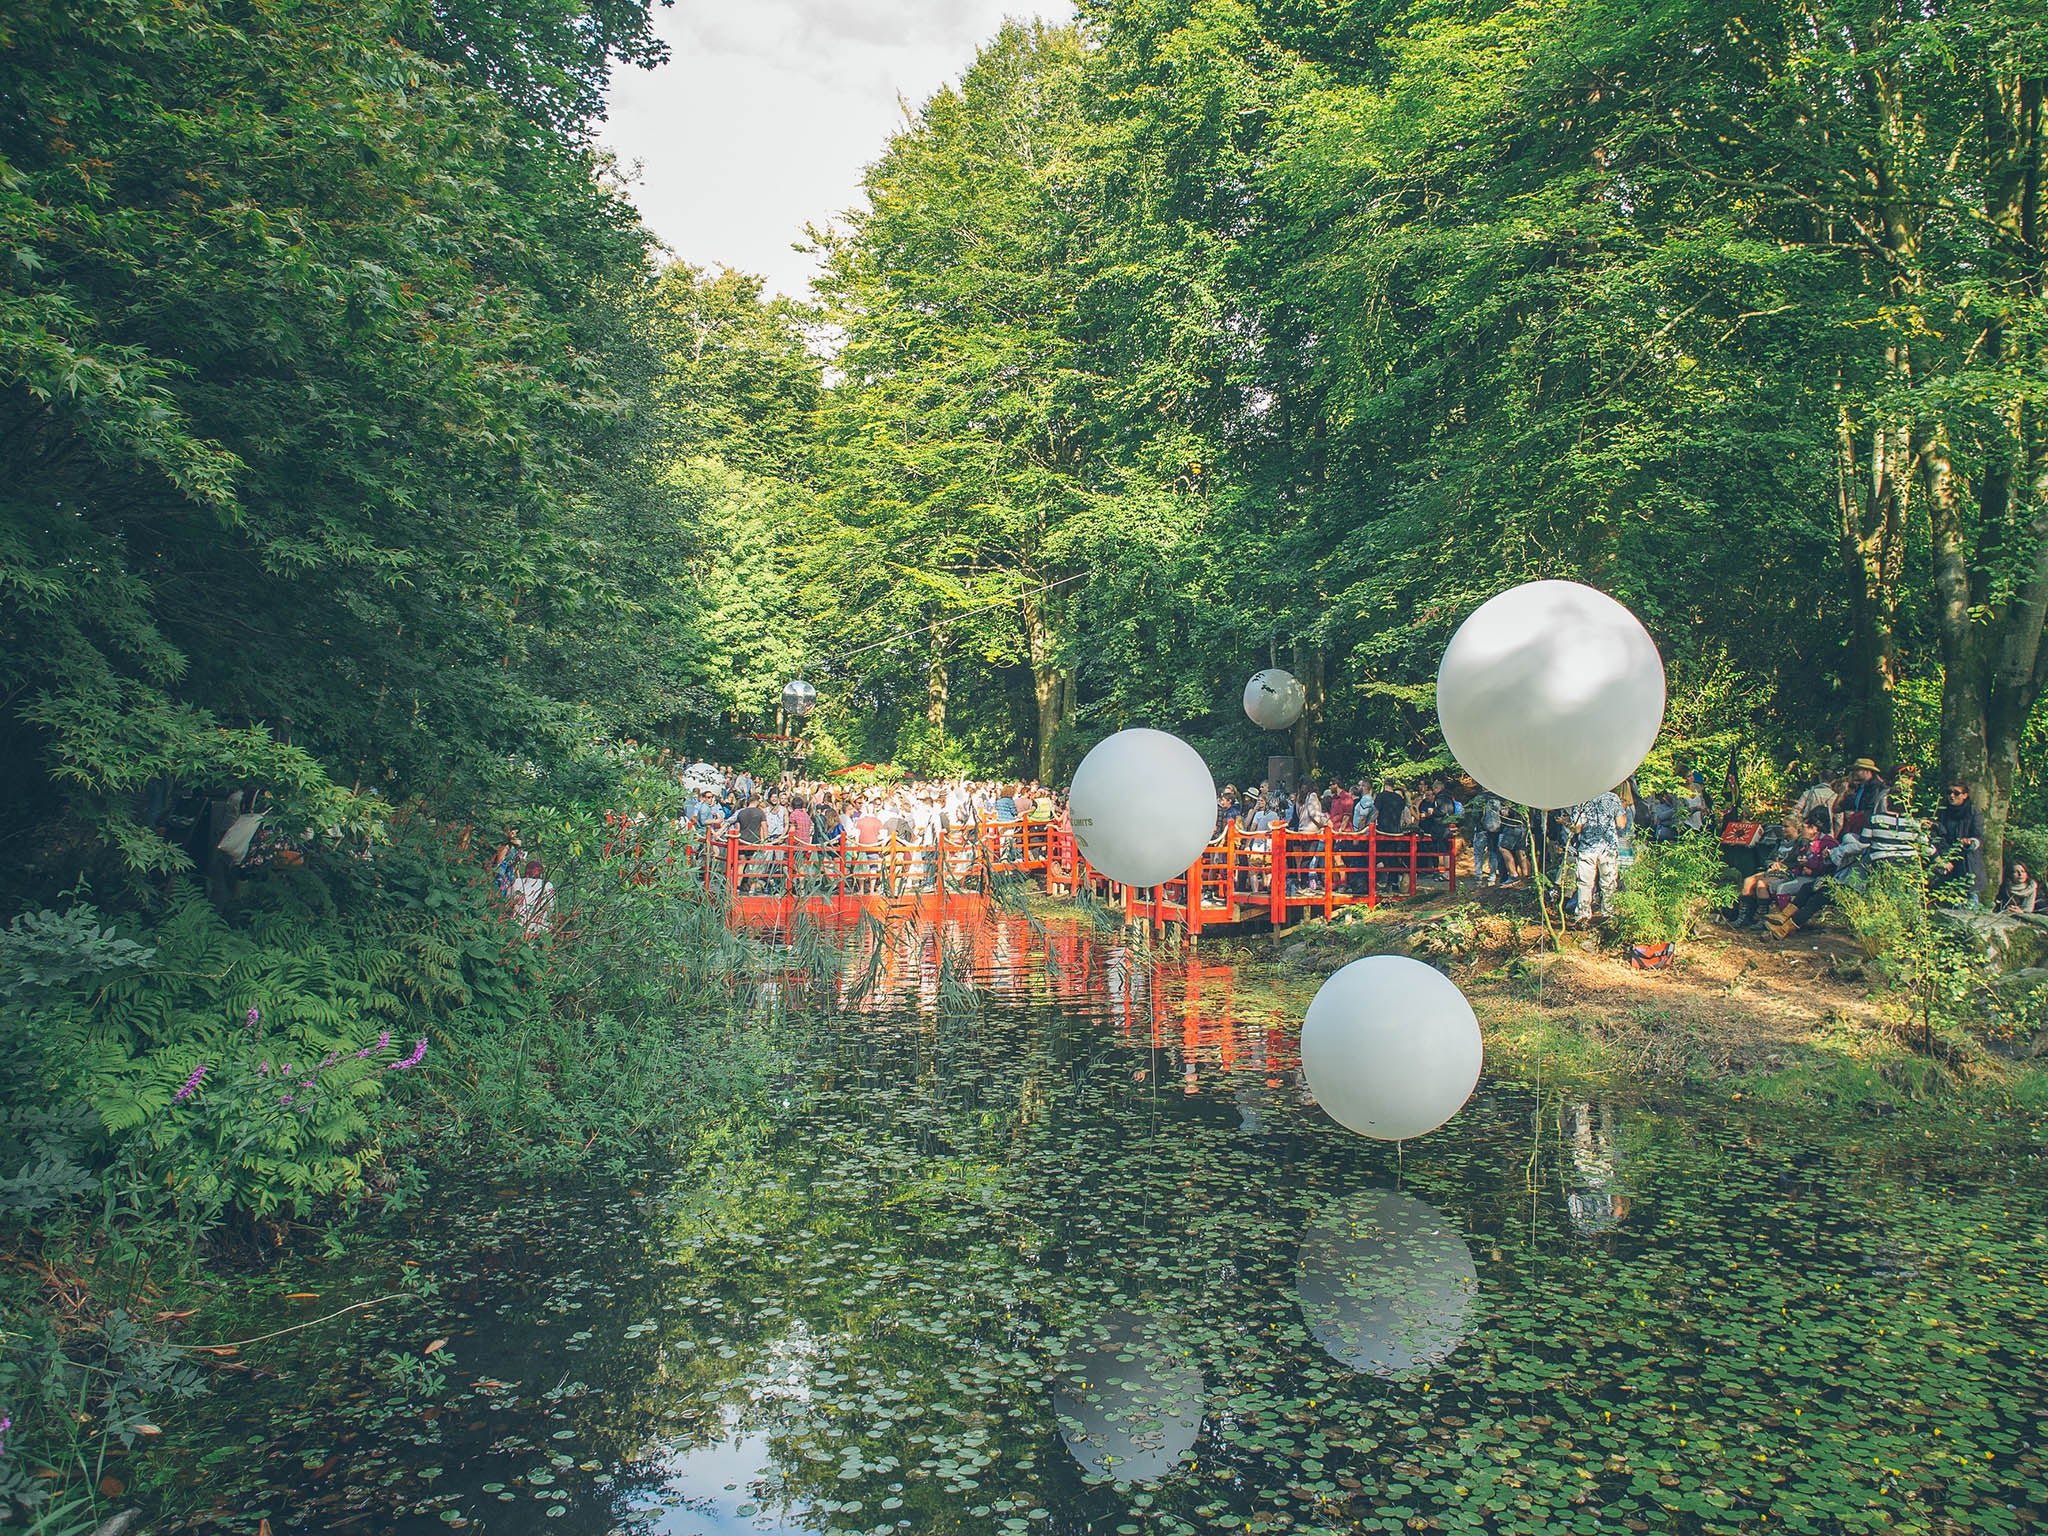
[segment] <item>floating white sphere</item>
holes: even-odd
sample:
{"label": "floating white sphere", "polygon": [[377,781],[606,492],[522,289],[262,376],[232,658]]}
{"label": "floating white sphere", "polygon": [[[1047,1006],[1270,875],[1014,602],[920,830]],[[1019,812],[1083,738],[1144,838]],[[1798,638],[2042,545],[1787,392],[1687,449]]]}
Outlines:
{"label": "floating white sphere", "polygon": [[1297,1274],[1297,1299],[1311,1333],[1330,1356],[1353,1370],[1384,1376],[1441,1365],[1470,1332],[1478,1299],[1478,1277],[1469,1246],[1432,1206],[1405,1193],[1374,1189],[1332,1205],[1303,1235]]}
{"label": "floating white sphere", "polygon": [[1299,1043],[1302,1065],[1318,1104],[1340,1125],[1373,1139],[1397,1141],[1425,1135],[1453,1117],[1472,1094],[1482,1065],[1483,1047],[1475,1014],[1457,986],[1429,965],[1403,956],[1380,955],[1353,961],[1333,973],[1321,986],[1306,1013]]}
{"label": "floating white sphere", "polygon": [[1548,580],[1525,584],[1494,597],[1467,617],[1444,652],[1438,676],[1437,710],[1445,741],[1460,764],[1481,785],[1510,801],[1546,809],[1574,805],[1619,785],[1642,763],[1662,724],[1666,699],[1664,669],[1655,643],[1630,610],[1606,594],[1578,583]]}
{"label": "floating white sphere", "polygon": [[700,761],[689,766],[684,772],[682,781],[685,788],[694,793],[708,792],[715,795],[721,792],[723,785],[722,775],[711,763]]}
{"label": "floating white sphere", "polygon": [[1084,1471],[1126,1483],[1154,1482],[1172,1472],[1191,1456],[1201,1430],[1205,1380],[1187,1350],[1166,1325],[1125,1312],[1110,1312],[1082,1330],[1068,1347],[1055,1374],[1053,1396],[1063,1440]]}
{"label": "floating white sphere", "polygon": [[1290,728],[1299,720],[1306,706],[1306,690],[1300,682],[1284,669],[1270,668],[1257,673],[1247,682],[1243,697],[1244,712],[1256,724],[1265,729],[1278,730]]}
{"label": "floating white sphere", "polygon": [[1118,732],[1094,746],[1076,770],[1069,796],[1070,821],[1080,853],[1097,872],[1126,885],[1148,888],[1187,873],[1207,845],[1215,827],[1217,791],[1201,755],[1179,738],[1161,731],[1139,728]]}
{"label": "floating white sphere", "polygon": [[783,713],[789,716],[799,718],[807,717],[815,707],[816,689],[811,685],[799,678],[786,683],[782,691],[781,704]]}

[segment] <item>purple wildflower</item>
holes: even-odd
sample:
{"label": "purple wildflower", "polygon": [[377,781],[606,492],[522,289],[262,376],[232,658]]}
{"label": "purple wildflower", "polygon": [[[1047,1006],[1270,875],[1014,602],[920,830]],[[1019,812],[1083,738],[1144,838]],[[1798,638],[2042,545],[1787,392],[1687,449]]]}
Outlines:
{"label": "purple wildflower", "polygon": [[193,1072],[181,1088],[175,1093],[173,1102],[183,1101],[198,1089],[208,1069],[206,1064],[202,1063]]}
{"label": "purple wildflower", "polygon": [[380,1032],[380,1036],[374,1046],[364,1047],[354,1053],[357,1058],[365,1058],[387,1047],[389,1043],[390,1033],[388,1027]]}
{"label": "purple wildflower", "polygon": [[257,1070],[258,1075],[269,1075],[271,1068],[270,1062],[267,1059],[259,1063]]}
{"label": "purple wildflower", "polygon": [[406,1070],[417,1066],[423,1059],[427,1046],[426,1037],[421,1037],[412,1053],[406,1059],[388,1064],[386,1070]]}
{"label": "purple wildflower", "polygon": [[5,1455],[5,1436],[12,1426],[11,1418],[4,1416],[0,1416],[0,1457]]}
{"label": "purple wildflower", "polygon": [[283,1105],[289,1105],[293,1100],[293,1095],[289,1093],[280,1096],[280,1103]]}
{"label": "purple wildflower", "polygon": [[252,1006],[247,1010],[246,1021],[247,1025],[252,1028],[256,1026],[260,1020],[261,1016],[260,1007]]}

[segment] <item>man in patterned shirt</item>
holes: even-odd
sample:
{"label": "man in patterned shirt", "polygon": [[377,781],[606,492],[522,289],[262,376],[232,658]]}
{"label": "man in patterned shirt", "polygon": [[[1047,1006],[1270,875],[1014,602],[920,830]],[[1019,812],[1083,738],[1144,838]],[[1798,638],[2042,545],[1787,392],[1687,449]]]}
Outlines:
{"label": "man in patterned shirt", "polygon": [[1592,921],[1596,888],[1603,916],[1611,906],[1618,882],[1618,854],[1624,808],[1618,795],[1611,790],[1567,810],[1563,818],[1574,833],[1577,845],[1577,898],[1575,922],[1578,927],[1590,926]]}

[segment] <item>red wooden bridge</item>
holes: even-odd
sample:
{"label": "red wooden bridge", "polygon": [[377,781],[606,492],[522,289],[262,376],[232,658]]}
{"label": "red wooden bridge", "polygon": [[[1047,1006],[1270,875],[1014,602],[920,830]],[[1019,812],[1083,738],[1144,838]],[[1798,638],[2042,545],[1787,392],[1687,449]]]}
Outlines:
{"label": "red wooden bridge", "polygon": [[[1454,853],[1414,834],[1384,835],[1373,829],[1290,833],[1281,825],[1255,834],[1232,823],[1185,874],[1152,889],[1126,886],[1095,871],[1079,853],[1067,823],[1023,820],[947,831],[934,844],[889,839],[881,843],[819,846],[794,841],[746,844],[736,830],[685,842],[682,856],[694,863],[688,875],[709,893],[722,892],[745,921],[779,922],[800,909],[808,913],[873,911],[925,915],[983,902],[1005,882],[1033,882],[1054,896],[1092,898],[1157,931],[1173,924],[1195,938],[1205,931],[1288,925],[1307,917],[1329,918],[1347,906],[1371,907],[1414,894],[1425,881],[1440,881],[1455,894],[1457,879]],[[639,850],[622,830],[605,852],[630,864]]]}

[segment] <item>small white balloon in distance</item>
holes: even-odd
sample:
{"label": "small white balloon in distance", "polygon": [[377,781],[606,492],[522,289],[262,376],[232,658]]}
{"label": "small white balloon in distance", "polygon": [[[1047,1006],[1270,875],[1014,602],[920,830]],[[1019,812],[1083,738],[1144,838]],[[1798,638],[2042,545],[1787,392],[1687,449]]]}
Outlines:
{"label": "small white balloon in distance", "polygon": [[1382,955],[1355,960],[1330,975],[1306,1010],[1299,1051],[1310,1089],[1326,1114],[1348,1129],[1376,1140],[1400,1141],[1422,1136],[1444,1124],[1465,1105],[1476,1085],[1483,1062],[1483,1045],[1475,1014],[1457,986],[1431,966],[1406,957]]}
{"label": "small white balloon in distance", "polygon": [[807,717],[815,707],[816,689],[811,685],[799,678],[786,683],[782,691],[781,706],[784,714],[798,718]]}
{"label": "small white balloon in distance", "polygon": [[1201,1430],[1206,1383],[1185,1345],[1164,1322],[1114,1310],[1078,1330],[1053,1373],[1053,1400],[1064,1443],[1085,1473],[1124,1483],[1156,1483],[1191,1457]]}
{"label": "small white balloon in distance", "polygon": [[692,792],[718,794],[723,788],[723,777],[711,763],[700,761],[686,769],[683,776],[684,787]]}
{"label": "small white balloon in distance", "polygon": [[1187,873],[1210,841],[1215,825],[1217,792],[1206,764],[1191,746],[1165,731],[1137,728],[1118,732],[1094,746],[1077,769],[1069,792],[1069,817],[1077,847],[1090,866],[1108,878],[1133,887],[1151,887]]}
{"label": "small white balloon in distance", "polygon": [[1371,1189],[1333,1203],[1302,1235],[1296,1285],[1299,1308],[1313,1337],[1332,1358],[1353,1370],[1386,1377],[1441,1365],[1470,1333],[1478,1300],[1478,1274],[1468,1245],[1432,1206],[1406,1193]]}
{"label": "small white balloon in distance", "polygon": [[1256,673],[1248,682],[1244,690],[1243,704],[1246,715],[1257,725],[1266,730],[1286,730],[1298,721],[1305,709],[1306,691],[1303,685],[1285,669],[1269,668]]}
{"label": "small white balloon in distance", "polygon": [[1625,781],[1640,765],[1661,729],[1666,701],[1666,675],[1655,643],[1639,620],[1613,597],[1580,583],[1548,580],[1524,584],[1492,598],[1467,617],[1446,648],[1438,673],[1437,710],[1445,742],[1461,766],[1480,784],[1509,801],[1549,809],[1581,803]]}

